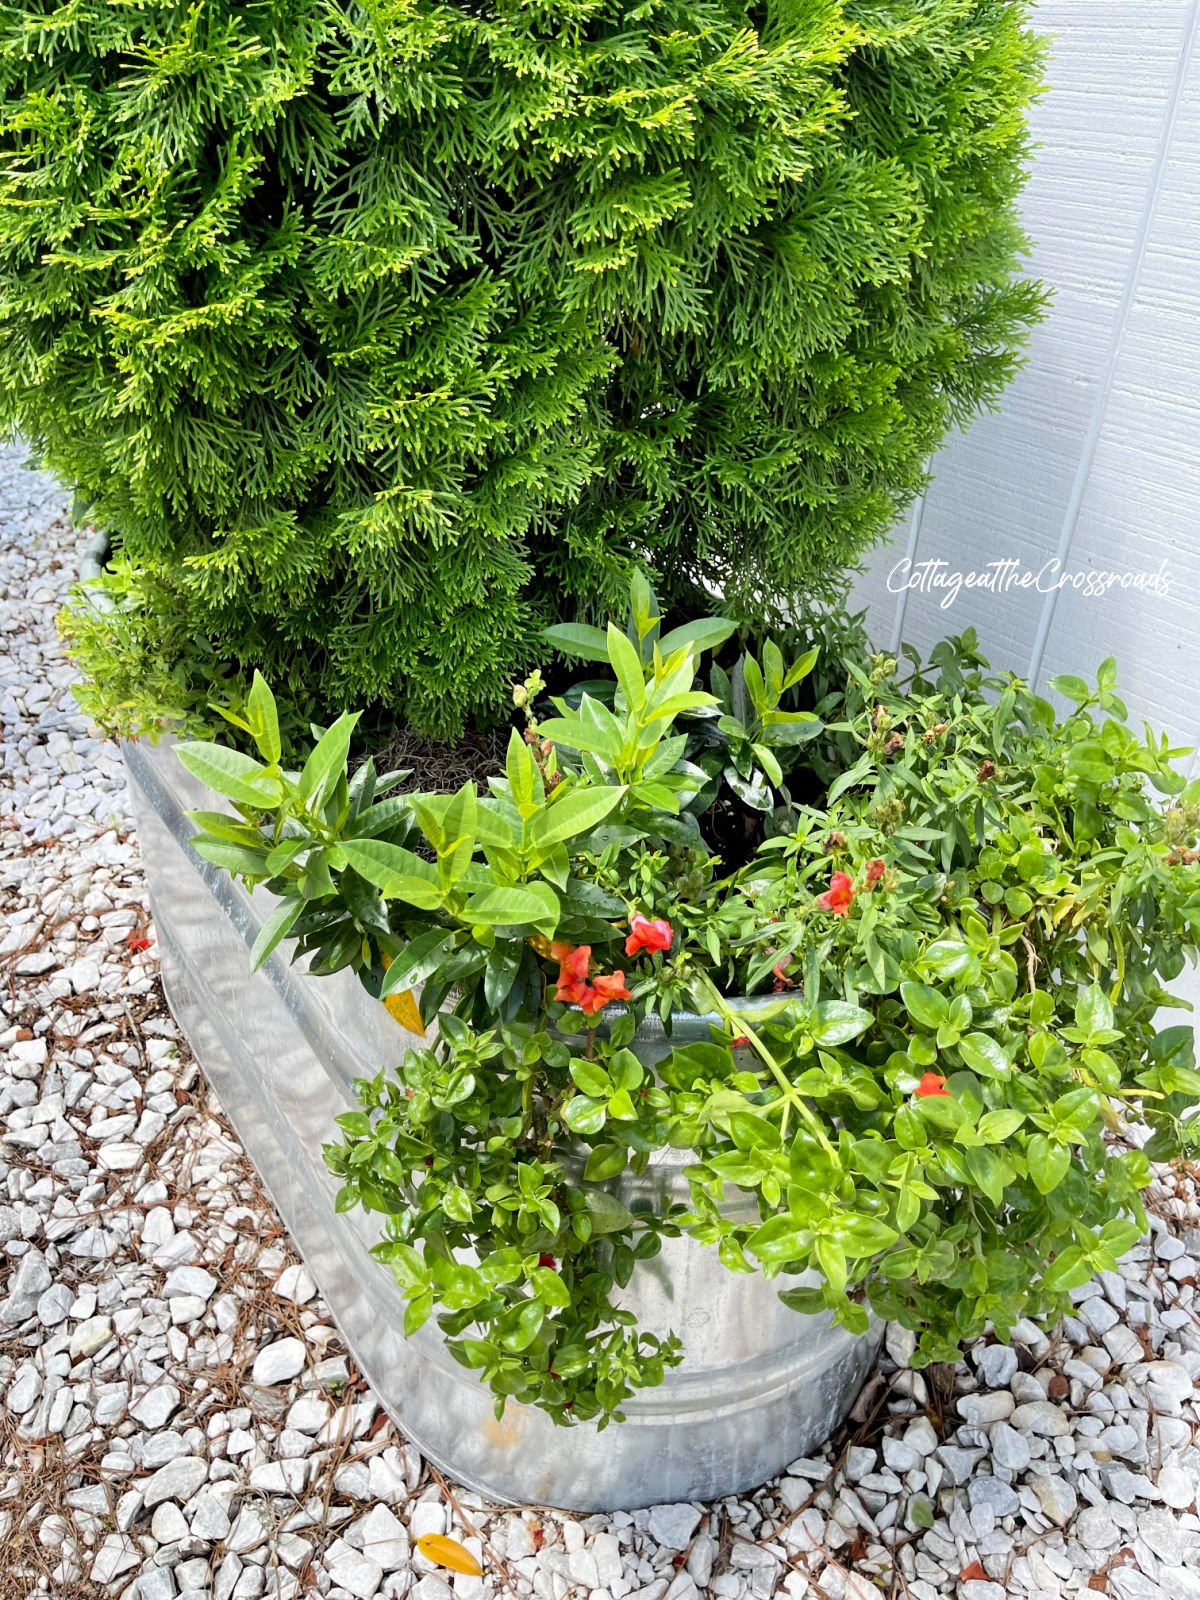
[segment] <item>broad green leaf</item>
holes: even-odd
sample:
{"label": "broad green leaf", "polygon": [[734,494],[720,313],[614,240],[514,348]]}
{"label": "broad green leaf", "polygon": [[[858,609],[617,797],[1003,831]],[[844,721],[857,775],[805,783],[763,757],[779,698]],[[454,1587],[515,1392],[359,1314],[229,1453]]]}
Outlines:
{"label": "broad green leaf", "polygon": [[192,847],[196,853],[213,864],[233,874],[255,877],[264,877],[269,875],[268,861],[269,853],[266,849],[254,849],[220,840],[200,836],[192,841]]}
{"label": "broad green leaf", "polygon": [[[233,843],[256,848],[263,844],[263,836],[258,826],[247,822],[242,818],[225,813],[203,810],[185,812],[188,820],[209,835]],[[293,841],[301,848],[306,848],[309,840]]]}
{"label": "broad green leaf", "polygon": [[819,647],[812,647],[795,660],[787,670],[782,686],[785,692],[807,677],[814,667],[819,656]]}
{"label": "broad green leaf", "polygon": [[438,866],[443,885],[450,887],[461,880],[470,868],[476,841],[476,792],[474,784],[468,780],[452,798],[442,817],[443,845],[438,852]]}
{"label": "broad green leaf", "polygon": [[823,1001],[816,1006],[808,1025],[809,1030],[818,1043],[829,1046],[840,1045],[858,1037],[875,1021],[870,1011],[846,1001]]}
{"label": "broad green leaf", "polygon": [[658,644],[661,657],[664,661],[677,651],[686,648],[694,657],[718,647],[736,631],[736,624],[725,619],[716,617],[701,619],[675,628],[659,639]]}
{"label": "broad green leaf", "polygon": [[1093,984],[1080,995],[1075,1010],[1075,1019],[1078,1027],[1086,1032],[1089,1037],[1099,1032],[1106,1032],[1113,1029],[1114,1014],[1111,1002],[1099,984]]}
{"label": "broad green leaf", "polygon": [[290,898],[281,901],[263,923],[251,949],[251,971],[257,971],[289,932],[305,908],[303,900]]}
{"label": "broad green leaf", "polygon": [[1100,1239],[1105,1249],[1111,1252],[1115,1257],[1120,1258],[1142,1237],[1142,1229],[1137,1223],[1126,1217],[1117,1217],[1104,1224],[1100,1231]]}
{"label": "broad green leaf", "polygon": [[350,741],[359,713],[343,713],[321,738],[308,757],[298,779],[297,791],[301,800],[318,810],[346,770]]}
{"label": "broad green leaf", "polygon": [[610,621],[607,631],[607,643],[610,663],[625,698],[626,706],[635,713],[639,711],[645,697],[645,683],[642,664],[638,652],[623,632]]}
{"label": "broad green leaf", "polygon": [[602,1189],[593,1189],[586,1193],[586,1208],[595,1234],[606,1234],[621,1231],[632,1226],[635,1220],[631,1213],[619,1199]]}
{"label": "broad green leaf", "polygon": [[[660,701],[655,699],[647,704],[645,715],[648,726],[667,719],[672,719],[688,711],[699,710],[715,704],[714,697],[702,691],[688,691],[671,695]],[[657,734],[647,734],[643,736],[643,746],[648,738],[654,738]]]}
{"label": "broad green leaf", "polygon": [[1038,1133],[1029,1140],[1026,1152],[1030,1175],[1039,1192],[1044,1195],[1051,1193],[1062,1182],[1071,1164],[1070,1146],[1053,1142],[1044,1134]]}
{"label": "broad green leaf", "polygon": [[1053,691],[1078,704],[1086,702],[1092,693],[1085,679],[1074,675],[1064,674],[1055,676],[1048,680],[1048,687]]}
{"label": "broad green leaf", "polygon": [[579,1135],[589,1136],[598,1132],[603,1128],[606,1120],[606,1109],[601,1100],[582,1094],[572,1096],[562,1112],[565,1125]]}
{"label": "broad green leaf", "polygon": [[807,1260],[813,1244],[813,1232],[788,1213],[770,1218],[756,1229],[746,1241],[746,1248],[766,1265],[782,1266]]}
{"label": "broad green leaf", "polygon": [[623,786],[594,786],[567,790],[557,799],[535,814],[528,826],[531,845],[543,850],[555,843],[572,838],[589,830],[603,820],[620,801],[626,791]]}
{"label": "broad green leaf", "polygon": [[1004,1172],[993,1151],[985,1146],[967,1149],[963,1157],[966,1168],[972,1179],[994,1205],[999,1206],[1003,1202]]}
{"label": "broad green leaf", "polygon": [[492,1010],[501,1012],[516,980],[526,948],[520,941],[499,939],[487,956],[484,978],[484,997],[487,1004]]}
{"label": "broad green leaf", "polygon": [[412,1337],[424,1324],[429,1319],[433,1309],[433,1295],[429,1289],[419,1293],[409,1300],[405,1312],[403,1330],[406,1337]]}
{"label": "broad green leaf", "polygon": [[590,1182],[601,1182],[622,1172],[627,1164],[628,1157],[625,1149],[615,1144],[603,1144],[595,1147],[589,1156],[584,1171],[584,1177]]}
{"label": "broad green leaf", "polygon": [[920,1217],[921,1209],[921,1197],[912,1189],[905,1187],[900,1190],[896,1203],[896,1222],[902,1232],[906,1232],[912,1228]]}
{"label": "broad green leaf", "polygon": [[856,1259],[873,1255],[895,1243],[899,1237],[896,1230],[879,1218],[860,1214],[834,1219],[833,1234],[849,1258]]}
{"label": "broad green leaf", "polygon": [[820,734],[824,725],[819,717],[812,713],[804,712],[782,712],[776,711],[768,714],[765,720],[765,735],[773,747],[787,746],[810,742]]}
{"label": "broad green leaf", "polygon": [[997,1080],[1007,1079],[1012,1074],[1012,1067],[1003,1049],[996,1040],[982,1033],[972,1033],[959,1041],[958,1049],[966,1065],[982,1076]]}
{"label": "broad green leaf", "polygon": [[1010,1108],[999,1108],[987,1112],[980,1118],[976,1130],[985,1143],[1000,1143],[1006,1141],[1025,1122],[1024,1113]]}
{"label": "broad green leaf", "polygon": [[559,624],[542,630],[542,637],[562,654],[608,664],[609,659],[608,642],[604,631],[596,627],[580,624]]}
{"label": "broad green leaf", "polygon": [[922,1027],[935,1031],[948,1019],[949,1003],[939,991],[927,985],[912,980],[901,984],[900,993],[909,1016]]}
{"label": "broad green leaf", "polygon": [[482,924],[493,927],[531,925],[549,936],[554,932],[560,917],[559,901],[553,889],[545,882],[525,885],[497,886],[473,894],[459,913],[460,920],[472,924]]}
{"label": "broad green leaf", "polygon": [[645,640],[655,633],[660,622],[660,608],[646,574],[639,568],[634,571],[630,584],[630,611],[639,640]]}
{"label": "broad green leaf", "polygon": [[571,1076],[584,1094],[589,1094],[599,1100],[611,1091],[612,1085],[607,1072],[593,1061],[584,1061],[581,1057],[571,1062]]}
{"label": "broad green leaf", "polygon": [[[519,833],[504,813],[507,807],[503,802],[485,797],[476,800],[473,812],[473,831],[475,840],[480,846],[507,849],[515,848]],[[458,797],[445,795],[423,795],[418,799],[408,796],[402,798],[417,819],[427,838],[432,834],[438,837],[437,849],[443,849],[448,837],[458,832],[451,809]]]}
{"label": "broad green leaf", "polygon": [[778,1127],[764,1116],[735,1111],[728,1115],[730,1134],[737,1148],[743,1152],[758,1149],[779,1149],[781,1141]]}
{"label": "broad green leaf", "polygon": [[524,814],[525,807],[530,807],[539,802],[540,776],[531,751],[515,727],[511,733],[506,756],[506,773],[513,801]]}
{"label": "broad green leaf", "polygon": [[791,1309],[805,1315],[813,1315],[821,1313],[825,1308],[824,1292],[818,1287],[799,1287],[780,1291],[779,1299]]}
{"label": "broad green leaf", "polygon": [[893,1123],[893,1133],[897,1141],[904,1150],[915,1150],[924,1148],[929,1143],[929,1133],[917,1110],[907,1104],[901,1106],[896,1113]]}
{"label": "broad green leaf", "polygon": [[260,810],[269,809],[279,804],[283,794],[282,783],[268,775],[263,766],[241,752],[222,745],[201,741],[185,741],[175,745],[175,753],[184,767],[208,787],[242,805]]}
{"label": "broad green leaf", "polygon": [[386,898],[398,900],[421,909],[431,910],[441,906],[444,896],[437,870],[433,865],[405,848],[374,839],[353,840],[347,839],[341,843],[349,865],[361,876],[377,887]]}
{"label": "broad green leaf", "polygon": [[[612,766],[619,760],[622,746],[620,732],[602,724],[599,718],[593,717],[587,720],[580,714],[547,719],[539,725],[539,731],[554,744],[570,749],[597,755]],[[584,696],[584,704],[591,698]]]}
{"label": "broad green leaf", "polygon": [[844,1292],[848,1276],[848,1269],[845,1251],[832,1237],[820,1236],[815,1241],[814,1252],[817,1263],[835,1294],[840,1294]]}
{"label": "broad green leaf", "polygon": [[1084,782],[1100,784],[1106,784],[1113,776],[1114,770],[1112,760],[1098,740],[1085,740],[1071,747],[1066,756],[1065,763],[1067,771]]}
{"label": "broad green leaf", "polygon": [[960,940],[940,939],[927,946],[921,957],[922,966],[947,978],[960,976],[971,965],[972,955],[969,945]]}
{"label": "broad green leaf", "polygon": [[438,926],[419,935],[407,943],[399,954],[389,963],[380,989],[379,998],[384,999],[396,992],[410,990],[424,982],[455,949],[454,934]]}
{"label": "broad green leaf", "polygon": [[270,850],[267,859],[267,869],[269,874],[274,875],[281,873],[295,861],[297,857],[314,846],[311,835],[301,838],[286,838]]}
{"label": "broad green leaf", "polygon": [[555,1271],[547,1267],[537,1267],[530,1273],[529,1278],[531,1286],[539,1299],[547,1306],[553,1308],[565,1308],[572,1304],[571,1294],[560,1275]]}
{"label": "broad green leaf", "polygon": [[264,760],[270,765],[277,765],[281,756],[281,740],[275,699],[266,681],[256,669],[246,703],[251,727],[256,744]]}
{"label": "broad green leaf", "polygon": [[1044,1286],[1053,1293],[1061,1293],[1082,1286],[1091,1280],[1094,1271],[1079,1246],[1071,1246],[1061,1252],[1047,1269],[1043,1277]]}
{"label": "broad green leaf", "polygon": [[636,1120],[637,1112],[628,1089],[619,1089],[609,1097],[607,1107],[608,1116],[620,1120]]}

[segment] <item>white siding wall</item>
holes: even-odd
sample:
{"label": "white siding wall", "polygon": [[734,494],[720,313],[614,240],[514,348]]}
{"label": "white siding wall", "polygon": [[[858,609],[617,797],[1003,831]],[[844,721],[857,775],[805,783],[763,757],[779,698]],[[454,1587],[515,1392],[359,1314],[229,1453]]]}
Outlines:
{"label": "white siding wall", "polygon": [[[879,552],[856,590],[880,644],[902,636],[921,646],[973,624],[994,664],[1043,681],[1058,671],[1089,674],[1106,654],[1118,656],[1121,688],[1136,719],[1147,718],[1182,744],[1200,746],[1200,18],[1200,0],[1041,0],[1036,22],[1050,38],[1049,87],[1033,116],[1040,147],[1023,204],[1034,248],[1029,269],[1055,291],[1052,309],[1031,340],[1028,364],[994,413],[944,445],[932,464],[933,482],[887,549]],[[968,571],[1009,556],[1034,569],[1059,556],[1068,570],[1154,571],[1165,560],[1173,582],[1169,597],[1120,589],[1101,599],[1064,591],[1056,598],[1029,591],[963,594],[949,610],[939,609],[939,595],[890,593],[889,573],[905,554]]]}

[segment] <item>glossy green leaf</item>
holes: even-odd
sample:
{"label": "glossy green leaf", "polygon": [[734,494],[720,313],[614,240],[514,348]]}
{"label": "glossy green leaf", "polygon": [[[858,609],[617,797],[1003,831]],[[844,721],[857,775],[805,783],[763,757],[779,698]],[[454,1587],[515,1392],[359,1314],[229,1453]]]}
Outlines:
{"label": "glossy green leaf", "polygon": [[464,922],[494,927],[533,926],[550,936],[557,926],[560,914],[559,901],[552,888],[543,882],[525,885],[497,886],[472,895],[458,915]]}
{"label": "glossy green leaf", "polygon": [[1062,1293],[1082,1286],[1091,1280],[1093,1271],[1082,1250],[1076,1246],[1071,1246],[1061,1252],[1045,1271],[1042,1281],[1047,1289],[1055,1293]]}
{"label": "glossy green leaf", "polygon": [[619,803],[626,791],[621,786],[598,786],[569,790],[534,816],[529,826],[530,843],[542,850],[557,842],[573,838],[598,825]]}
{"label": "glossy green leaf", "polygon": [[838,1046],[858,1037],[873,1023],[873,1013],[847,1001],[824,1001],[815,1006],[809,1025],[809,1030],[818,1043],[828,1046]]}
{"label": "glossy green leaf", "polygon": [[563,1111],[563,1119],[566,1125],[571,1131],[581,1135],[591,1135],[600,1131],[606,1122],[606,1106],[601,1100],[582,1094],[571,1096]]}
{"label": "glossy green leaf", "polygon": [[259,753],[269,765],[277,765],[281,756],[281,740],[276,703],[269,686],[259,671],[255,670],[246,703],[248,718]]}
{"label": "glossy green leaf", "polygon": [[215,865],[233,874],[260,878],[268,875],[268,852],[265,848],[254,849],[220,840],[199,836],[192,841],[192,847],[195,853]]}
{"label": "glossy green leaf", "polygon": [[625,1169],[628,1159],[627,1151],[622,1147],[612,1144],[601,1144],[592,1150],[585,1165],[584,1176],[590,1182],[602,1182],[619,1174]]}
{"label": "glossy green leaf", "polygon": [[283,792],[280,782],[270,776],[260,763],[236,750],[218,744],[200,741],[184,741],[174,745],[175,754],[185,768],[208,787],[241,805],[260,810],[269,809],[279,803]]}
{"label": "glossy green leaf", "polygon": [[686,649],[694,656],[716,649],[736,631],[736,624],[725,619],[712,617],[701,619],[673,629],[659,639],[658,645],[661,656],[665,661],[679,649]]}
{"label": "glossy green leaf", "polygon": [[1030,1138],[1026,1151],[1030,1175],[1039,1192],[1044,1195],[1049,1194],[1061,1184],[1070,1166],[1071,1157],[1069,1145],[1054,1143],[1046,1135],[1039,1133]]}
{"label": "glossy green leaf", "polygon": [[1011,1076],[1012,1067],[1003,1049],[996,1040],[987,1035],[977,1032],[966,1036],[960,1040],[957,1048],[965,1064],[979,1075],[1001,1081]]}
{"label": "glossy green leaf", "polygon": [[543,629],[542,636],[545,640],[564,655],[607,664],[609,659],[608,642],[605,631],[599,628],[583,624],[560,624]]}
{"label": "glossy green leaf", "polygon": [[949,1002],[939,991],[927,985],[914,981],[901,983],[900,992],[908,1013],[919,1026],[935,1031],[947,1021],[949,1010]]}
{"label": "glossy green leaf", "polygon": [[1008,1140],[1025,1121],[1024,1113],[1015,1109],[1001,1108],[986,1112],[980,1119],[977,1125],[977,1132],[985,1143],[1000,1143]]}
{"label": "glossy green leaf", "polygon": [[300,774],[297,787],[298,796],[314,809],[319,809],[340,778],[345,775],[350,740],[359,718],[358,713],[344,713],[324,734],[310,753]]}
{"label": "glossy green leaf", "polygon": [[375,839],[354,840],[346,839],[342,846],[348,862],[360,876],[376,886],[387,899],[395,899],[422,909],[435,909],[441,906],[444,896],[437,870],[433,865],[406,848]]}
{"label": "glossy green leaf", "polygon": [[632,1226],[635,1219],[622,1202],[604,1190],[589,1190],[586,1195],[586,1208],[595,1234],[604,1235],[624,1230]]}
{"label": "glossy green leaf", "polygon": [[304,903],[300,899],[285,899],[280,901],[263,923],[254,941],[251,951],[251,971],[257,971],[292,929],[304,909]]}

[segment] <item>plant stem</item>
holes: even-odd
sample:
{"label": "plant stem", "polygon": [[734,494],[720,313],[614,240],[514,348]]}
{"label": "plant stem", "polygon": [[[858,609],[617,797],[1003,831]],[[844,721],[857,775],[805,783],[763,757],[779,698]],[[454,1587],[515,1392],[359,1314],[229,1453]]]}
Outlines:
{"label": "plant stem", "polygon": [[774,1078],[785,1096],[785,1105],[780,1128],[781,1140],[786,1136],[789,1108],[793,1106],[807,1124],[819,1144],[830,1159],[836,1162],[837,1152],[828,1139],[819,1120],[778,1063],[768,1048],[747,1020],[732,1009],[711,983],[705,980],[705,986],[708,990],[716,1010],[732,1033],[746,1037]]}

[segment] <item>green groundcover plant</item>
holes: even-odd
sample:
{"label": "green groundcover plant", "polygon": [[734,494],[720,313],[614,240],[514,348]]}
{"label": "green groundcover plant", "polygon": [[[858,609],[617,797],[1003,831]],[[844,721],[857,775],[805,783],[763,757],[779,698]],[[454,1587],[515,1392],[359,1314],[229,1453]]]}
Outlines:
{"label": "green groundcover plant", "polygon": [[[216,742],[181,743],[180,760],[236,808],[196,814],[200,854],[280,897],[253,954],[261,963],[288,934],[318,973],[345,968],[435,1035],[365,1081],[325,1158],[342,1183],[336,1204],[384,1214],[387,1234],[374,1251],[406,1293],[408,1332],[435,1316],[456,1356],[506,1398],[539,1405],[558,1421],[620,1418],[622,1402],[681,1358],[675,1337],[635,1326],[620,1291],[667,1237],[688,1233],[733,1272],[787,1273],[783,1301],[865,1333],[872,1312],[918,1331],[918,1361],[953,1360],[963,1339],[1062,1311],[1069,1291],[1117,1261],[1139,1235],[1151,1162],[1200,1148],[1191,1112],[1200,1095],[1190,1027],[1159,1022],[1200,926],[1200,783],[1184,784],[1163,741],[1132,734],[1107,661],[1095,687],[1066,676],[1053,686],[1073,704],[1064,718],[1016,677],[989,676],[969,634],[938,646],[930,663],[859,653],[821,664],[816,651],[737,653],[727,621],[703,620],[664,636],[649,588],[637,582],[627,627],[557,629],[552,643],[596,659],[598,676],[545,706],[537,676],[515,693],[528,721],[486,793],[406,794],[368,762],[347,776],[352,715],[325,730],[298,772],[283,770],[273,697],[258,678],[242,723],[261,759]],[[659,1211],[626,1209],[618,1180],[668,1149],[683,1153],[690,1199]],[[650,1070],[637,1053],[639,1019],[709,1013],[709,1037],[675,1044]],[[728,1216],[721,1203],[731,1186],[757,1197],[757,1217]]]}
{"label": "green groundcover plant", "polygon": [[737,617],[831,582],[887,529],[945,429],[997,395],[1040,300],[1038,288],[1012,275],[1023,244],[1014,208],[1029,149],[1024,116],[1039,74],[1027,0],[669,0],[470,4],[454,0],[28,0],[0,9],[0,427],[17,425],[116,541],[109,611],[77,606],[72,647],[97,687],[89,706],[123,731],[198,710],[256,664],[291,705],[328,720],[345,706],[384,707],[419,729],[452,735],[468,713],[502,712],[507,680],[533,662],[541,625],[619,605],[633,562],[652,564],[671,600],[717,585]]}

